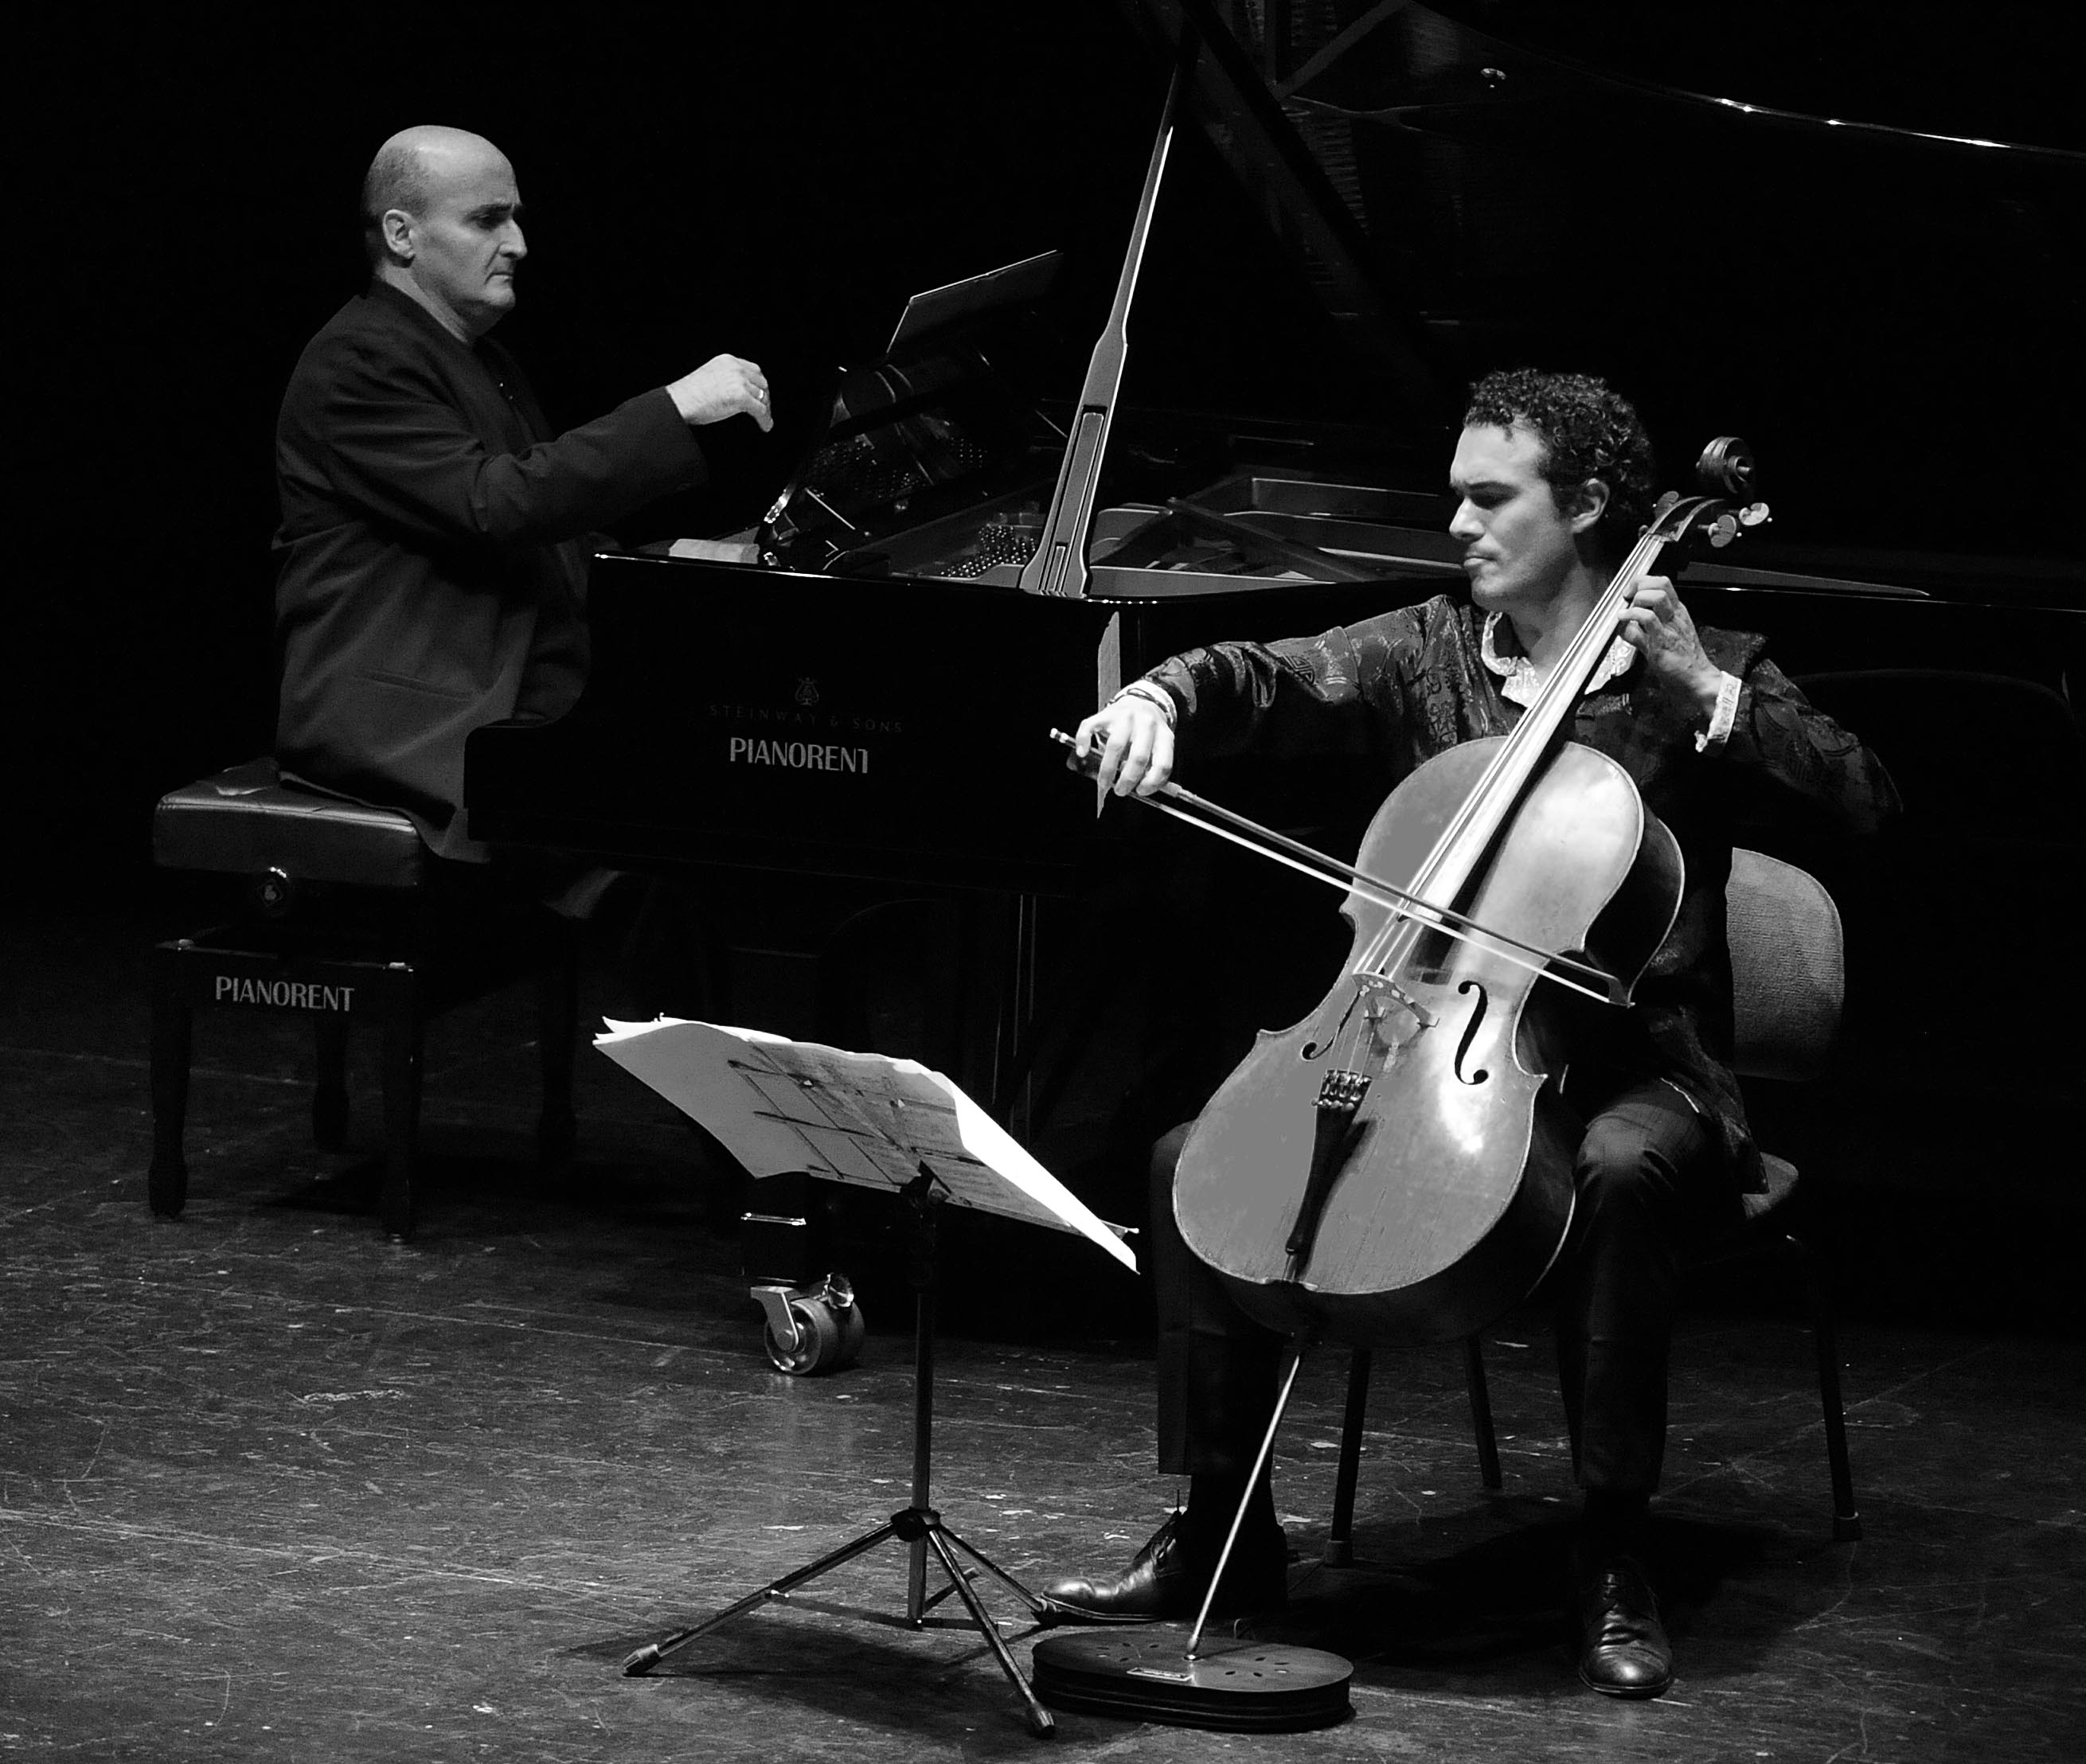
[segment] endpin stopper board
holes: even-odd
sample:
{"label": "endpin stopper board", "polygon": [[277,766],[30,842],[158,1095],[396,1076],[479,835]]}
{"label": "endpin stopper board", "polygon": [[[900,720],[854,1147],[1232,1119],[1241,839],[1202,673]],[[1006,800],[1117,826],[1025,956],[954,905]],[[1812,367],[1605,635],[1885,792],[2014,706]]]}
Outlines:
{"label": "endpin stopper board", "polygon": [[1208,1642],[1199,1658],[1186,1658],[1186,1627],[1169,1625],[1135,1629],[1086,1629],[1045,1638],[1032,1652],[1032,1686],[1042,1702],[1060,1710],[1173,1725],[1248,1732],[1292,1732],[1330,1727],[1352,1713],[1347,1690],[1353,1668],[1348,1660],[1321,1651],[1271,1642]]}

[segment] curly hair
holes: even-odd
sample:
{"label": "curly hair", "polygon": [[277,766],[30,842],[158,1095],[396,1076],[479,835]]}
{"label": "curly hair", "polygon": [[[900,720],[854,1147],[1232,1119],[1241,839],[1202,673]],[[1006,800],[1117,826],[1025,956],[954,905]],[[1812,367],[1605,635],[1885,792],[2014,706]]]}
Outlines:
{"label": "curly hair", "polygon": [[1523,368],[1490,372],[1472,388],[1463,426],[1522,427],[1543,443],[1540,474],[1560,497],[1592,478],[1600,478],[1611,492],[1598,529],[1602,538],[1617,552],[1626,552],[1650,518],[1656,493],[1652,444],[1634,407],[1595,376]]}

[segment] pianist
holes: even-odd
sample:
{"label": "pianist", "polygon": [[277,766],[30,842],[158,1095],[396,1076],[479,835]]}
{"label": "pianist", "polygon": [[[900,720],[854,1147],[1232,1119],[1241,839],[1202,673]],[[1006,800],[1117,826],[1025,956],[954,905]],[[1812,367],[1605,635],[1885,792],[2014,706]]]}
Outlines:
{"label": "pianist", "polygon": [[[1583,1681],[1613,1696],[1656,1696],[1671,1681],[1673,1658],[1653,1591],[1646,1514],[1663,1453],[1671,1304],[1687,1248],[1735,1220],[1759,1167],[1729,1063],[1730,976],[1722,956],[1722,890],[1730,865],[1729,793],[1744,784],[1851,831],[1874,828],[1897,806],[1892,784],[1862,746],[1811,707],[1748,635],[1698,631],[1667,580],[1650,577],[1636,588],[1624,631],[1594,672],[1569,733],[1618,759],[1682,843],[1688,875],[1679,916],[1611,1050],[1573,1073],[1573,1101],[1586,1124],[1573,1170],[1577,1201],[1569,1242],[1553,1273],[1560,1375],[1584,1512],[1576,1549]],[[1316,636],[1273,644],[1224,643],[1168,661],[1080,725],[1079,743],[1100,750],[1100,780],[1119,794],[1156,790],[1175,754],[1262,744],[1356,715],[1374,725],[1398,774],[1453,744],[1509,729],[1633,543],[1650,505],[1649,446],[1635,411],[1597,380],[1521,371],[1489,376],[1475,389],[1450,474],[1470,590]],[[1287,1554],[1266,1476],[1248,1491],[1248,1475],[1272,1408],[1278,1342],[1244,1316],[1181,1239],[1170,1201],[1182,1129],[1154,1151],[1152,1259],[1158,1296],[1160,1469],[1189,1478],[1189,1500],[1120,1576],[1062,1582],[1049,1590],[1061,1622],[1126,1622],[1194,1613],[1208,1586],[1225,1527],[1243,1500],[1249,1515],[1220,1600],[1246,1609],[1281,1602]]]}
{"label": "pianist", "polygon": [[372,280],[311,339],[293,372],[279,416],[276,639],[280,673],[276,754],[286,773],[328,791],[405,810],[438,857],[482,863],[488,854],[466,837],[460,810],[465,737],[475,726],[509,717],[556,716],[576,698],[586,667],[584,535],[659,496],[702,482],[705,458],[692,430],[743,414],[768,430],[768,384],[756,364],[726,354],[562,435],[552,431],[513,358],[487,334],[515,304],[517,276],[526,255],[514,171],[492,142],[458,130],[422,125],[397,134],[378,151],[362,188],[362,222]]}

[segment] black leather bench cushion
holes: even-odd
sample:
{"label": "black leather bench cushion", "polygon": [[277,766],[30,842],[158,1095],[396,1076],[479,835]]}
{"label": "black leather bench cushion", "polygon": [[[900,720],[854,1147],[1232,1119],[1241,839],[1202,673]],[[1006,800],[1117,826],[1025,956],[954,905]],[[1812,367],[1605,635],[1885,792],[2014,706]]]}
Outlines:
{"label": "black leather bench cushion", "polygon": [[399,812],[322,796],[282,782],[274,759],[249,762],[168,793],[156,805],[153,829],[154,861],[162,867],[248,874],[278,868],[296,879],[383,888],[411,888],[422,882],[425,849],[411,819]]}

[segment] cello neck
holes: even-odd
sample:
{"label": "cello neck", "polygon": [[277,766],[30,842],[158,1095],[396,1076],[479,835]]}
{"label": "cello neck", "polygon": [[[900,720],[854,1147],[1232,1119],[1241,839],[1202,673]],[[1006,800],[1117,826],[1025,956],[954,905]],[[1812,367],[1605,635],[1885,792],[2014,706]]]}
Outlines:
{"label": "cello neck", "polygon": [[1622,615],[1635,584],[1652,570],[1667,542],[1656,525],[1642,534],[1594,603],[1508,742],[1509,749],[1529,747],[1528,763],[1536,763],[1570,721],[1577,706],[1620,628]]}

